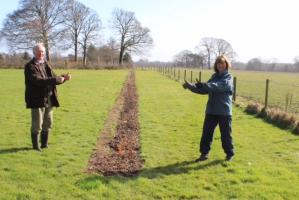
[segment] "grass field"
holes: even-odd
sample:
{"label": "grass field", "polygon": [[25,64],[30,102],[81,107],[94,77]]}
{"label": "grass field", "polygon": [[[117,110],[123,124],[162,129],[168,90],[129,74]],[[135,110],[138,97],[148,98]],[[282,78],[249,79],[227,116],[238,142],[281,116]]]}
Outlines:
{"label": "grass field", "polygon": [[0,148],[0,199],[159,199],[296,199],[298,195],[299,177],[299,137],[266,123],[262,120],[245,114],[242,110],[235,108],[233,120],[233,134],[236,151],[235,159],[230,164],[224,161],[225,155],[221,147],[219,131],[216,131],[210,159],[202,163],[192,163],[198,155],[198,149],[207,97],[193,94],[183,89],[178,83],[166,78],[157,72],[143,71],[137,71],[136,75],[139,98],[139,119],[141,130],[142,157],[146,160],[144,168],[137,177],[129,178],[115,176],[107,177],[86,174],[84,170],[108,111],[112,106],[126,76],[128,71],[71,71],[74,80],[59,87],[60,99],[62,106],[54,112],[55,119],[53,133],[50,139],[50,148],[41,153],[30,150],[29,129],[29,111],[24,109],[23,94],[23,71],[17,70],[1,70],[0,77],[0,84],[5,87],[0,88],[1,99],[0,126],[1,133]]}
{"label": "grass field", "polygon": [[[288,107],[287,111],[297,113],[299,113],[299,73],[270,72],[254,71],[250,71],[232,70],[233,76],[237,77],[237,95],[245,97],[249,99],[264,103],[265,97],[266,79],[270,79],[269,88],[269,106],[285,109],[286,102],[286,98],[287,94],[292,94],[292,104]],[[208,80],[213,72],[212,70],[202,70],[202,81],[204,82]],[[199,70],[193,70],[193,81],[199,77]],[[191,81],[191,71],[187,69],[187,79]],[[183,70],[185,69],[180,69],[180,76],[183,81]],[[178,70],[176,70],[176,78],[178,78]]]}

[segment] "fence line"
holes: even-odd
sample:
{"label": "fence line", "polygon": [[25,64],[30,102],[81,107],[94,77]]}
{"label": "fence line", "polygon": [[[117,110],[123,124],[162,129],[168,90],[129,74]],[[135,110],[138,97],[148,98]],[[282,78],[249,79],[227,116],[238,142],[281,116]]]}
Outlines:
{"label": "fence line", "polygon": [[[299,101],[297,93],[299,94],[299,90],[296,92],[299,87],[299,85],[295,84],[279,83],[281,82],[270,80],[272,79],[264,80],[255,80],[257,81],[249,80],[241,80],[237,78],[239,77],[234,77],[234,85],[233,100],[235,101],[239,96],[262,103],[266,107],[277,107],[283,110],[294,113],[299,113]],[[178,68],[172,67],[153,67],[147,68],[143,67],[139,67],[140,69],[145,70],[151,70],[159,72],[164,75],[172,79],[181,83],[186,80],[192,82],[198,81],[202,83],[204,74],[206,78],[211,76],[199,69]],[[195,72],[198,71],[198,73]]]}

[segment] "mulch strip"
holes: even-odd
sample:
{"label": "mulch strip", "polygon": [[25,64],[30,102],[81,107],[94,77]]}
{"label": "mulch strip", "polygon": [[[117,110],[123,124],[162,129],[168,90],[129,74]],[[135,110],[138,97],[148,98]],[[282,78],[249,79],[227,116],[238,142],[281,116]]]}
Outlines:
{"label": "mulch strip", "polygon": [[[134,71],[130,72],[122,90],[107,118],[103,129],[98,140],[95,151],[90,158],[87,171],[91,173],[101,173],[107,176],[115,175],[130,176],[137,175],[142,168],[144,161],[140,156],[139,128],[138,117],[138,97],[135,82],[135,76]],[[115,124],[117,129],[114,132],[114,130]]]}

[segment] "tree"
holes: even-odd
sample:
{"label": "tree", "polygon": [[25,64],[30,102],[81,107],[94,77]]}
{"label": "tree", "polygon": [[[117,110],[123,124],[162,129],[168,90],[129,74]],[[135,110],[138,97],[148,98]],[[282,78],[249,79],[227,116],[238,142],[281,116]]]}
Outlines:
{"label": "tree", "polygon": [[232,61],[235,57],[235,54],[237,53],[234,52],[232,47],[230,43],[223,39],[217,39],[216,37],[215,42],[215,48],[214,46],[215,56],[217,57],[224,54],[225,55]]}
{"label": "tree", "polygon": [[216,59],[216,57],[221,56],[219,55],[225,54],[232,62],[236,55],[230,43],[223,39],[216,38],[210,37],[204,37],[206,38],[202,38],[200,43],[197,48],[199,49],[200,53],[200,54],[204,55],[208,65],[208,68],[211,69],[211,63],[212,59]]}
{"label": "tree", "polygon": [[215,38],[209,37],[205,37],[203,38],[202,38],[200,43],[198,47],[200,51],[200,53],[202,53],[205,57],[207,61],[208,67],[208,69],[211,69],[211,61],[213,54],[215,50]]}
{"label": "tree", "polygon": [[174,61],[177,66],[194,67],[203,67],[203,64],[204,60],[203,56],[199,55],[200,54],[195,54],[188,50],[185,50],[180,52],[174,57]]}
{"label": "tree", "polygon": [[28,52],[26,50],[23,54],[22,59],[25,61],[27,61],[31,59],[31,58]]}
{"label": "tree", "polygon": [[204,62],[205,60],[204,56],[200,54],[196,54],[192,53],[193,54],[189,54],[190,65],[193,67],[199,67],[203,68]]}
{"label": "tree", "polygon": [[150,29],[141,26],[140,22],[135,18],[135,16],[134,12],[131,12],[120,9],[115,9],[112,14],[112,27],[113,29],[116,33],[118,37],[120,46],[119,59],[119,64],[122,64],[123,60],[123,57],[126,52],[136,53],[140,53],[148,47],[149,47],[153,44],[153,40],[150,35]]}
{"label": "tree", "polygon": [[177,66],[182,66],[187,67],[189,62],[189,55],[193,53],[192,52],[188,50],[184,50],[180,52],[174,56],[174,62],[175,62]]}
{"label": "tree", "polygon": [[46,57],[49,62],[50,60],[50,46],[52,46],[63,36],[64,30],[61,25],[63,22],[62,13],[65,9],[65,4],[64,0],[20,0],[20,8],[12,13],[8,15],[4,22],[4,25],[1,31],[1,35],[6,39],[8,44],[11,49],[26,49],[30,48],[37,42],[43,42],[45,46],[46,52]]}
{"label": "tree", "polygon": [[260,58],[254,58],[250,60],[249,60],[246,67],[247,70],[261,70],[262,68],[263,63]]}
{"label": "tree", "polygon": [[0,68],[5,62],[5,58],[1,52],[0,55]]}
{"label": "tree", "polygon": [[86,55],[88,59],[88,60],[92,62],[97,61],[98,51],[97,53],[97,48],[92,44],[88,46],[87,51],[87,55]]}
{"label": "tree", "polygon": [[89,13],[89,9],[83,4],[77,1],[73,0],[67,0],[66,7],[66,11],[65,9],[64,16],[65,18],[64,23],[68,31],[68,33],[70,37],[72,45],[74,49],[74,59],[76,63],[78,59],[78,49],[79,37],[81,33],[84,26],[84,24]]}
{"label": "tree", "polygon": [[100,30],[101,26],[101,21],[98,16],[96,12],[90,9],[88,9],[88,14],[86,17],[82,27],[82,36],[80,37],[79,44],[81,44],[81,45],[83,49],[83,65],[86,65],[87,48],[92,42],[94,40],[99,36],[98,31]]}
{"label": "tree", "polygon": [[128,52],[126,52],[123,57],[123,62],[128,64],[132,64],[133,62],[131,56]]}
{"label": "tree", "polygon": [[116,63],[117,61],[117,59],[118,55],[116,58],[116,54],[118,54],[118,52],[119,46],[114,38],[110,37],[109,41],[108,41],[107,45],[110,50],[111,55],[110,53],[110,55],[112,64]]}

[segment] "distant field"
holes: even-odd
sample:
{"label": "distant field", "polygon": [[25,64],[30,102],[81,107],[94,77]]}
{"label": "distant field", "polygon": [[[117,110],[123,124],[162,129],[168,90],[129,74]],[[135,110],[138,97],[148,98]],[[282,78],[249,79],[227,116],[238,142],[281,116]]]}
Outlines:
{"label": "distant field", "polygon": [[[265,95],[266,79],[270,79],[269,88],[269,106],[276,107],[280,107],[281,109],[285,109],[286,102],[286,98],[287,94],[292,94],[292,103],[288,110],[290,112],[299,113],[299,73],[272,72],[245,71],[236,70],[232,70],[232,74],[237,78],[237,95],[245,97],[263,103],[265,99]],[[202,70],[202,81],[207,81],[210,77],[213,72],[212,70]],[[195,81],[195,78],[199,77],[199,70],[193,70],[193,81]],[[187,70],[187,77],[189,81],[191,78],[191,74],[190,70]],[[180,69],[180,76],[183,80],[183,69]],[[178,72],[176,69],[176,77],[178,77]]]}

